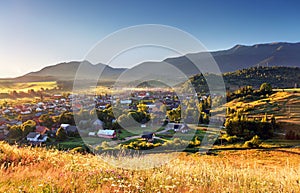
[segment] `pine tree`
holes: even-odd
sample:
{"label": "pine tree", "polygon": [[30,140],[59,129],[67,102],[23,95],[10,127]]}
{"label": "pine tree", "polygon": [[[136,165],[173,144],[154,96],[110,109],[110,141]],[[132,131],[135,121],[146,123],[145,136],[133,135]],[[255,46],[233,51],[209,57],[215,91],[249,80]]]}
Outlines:
{"label": "pine tree", "polygon": [[67,139],[67,134],[64,128],[60,127],[57,131],[56,134],[56,138],[57,140],[62,141],[66,139]]}

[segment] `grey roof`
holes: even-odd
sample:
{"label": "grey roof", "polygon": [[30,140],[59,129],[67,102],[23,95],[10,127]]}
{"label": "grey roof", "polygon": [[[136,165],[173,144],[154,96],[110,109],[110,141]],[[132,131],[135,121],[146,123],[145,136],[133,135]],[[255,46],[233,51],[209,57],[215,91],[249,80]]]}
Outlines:
{"label": "grey roof", "polygon": [[68,126],[67,128],[66,126],[66,131],[69,132],[78,132],[78,130],[76,126]]}
{"label": "grey roof", "polygon": [[27,138],[34,138],[38,135],[41,135],[38,133],[34,132],[30,132],[27,136]]}

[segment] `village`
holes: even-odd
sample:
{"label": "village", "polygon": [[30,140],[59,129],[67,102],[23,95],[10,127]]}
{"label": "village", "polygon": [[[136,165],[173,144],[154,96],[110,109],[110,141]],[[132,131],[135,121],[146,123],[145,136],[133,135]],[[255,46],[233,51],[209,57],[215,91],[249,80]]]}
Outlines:
{"label": "village", "polygon": [[[156,134],[166,134],[171,130],[175,132],[187,133],[189,127],[181,120],[180,109],[180,101],[175,92],[171,91],[135,91],[128,94],[121,94],[114,96],[108,94],[98,95],[78,95],[70,94],[66,95],[56,94],[42,100],[38,100],[28,103],[13,105],[5,103],[1,106],[0,113],[0,139],[13,143],[36,145],[44,144],[49,145],[66,143],[73,140],[77,141],[82,138],[93,145],[100,144],[104,141],[109,141],[114,140],[120,142],[124,142],[133,139],[143,139],[148,142],[152,142]],[[121,110],[121,115],[116,119],[114,115],[114,108]],[[200,97],[200,101],[206,101],[209,97],[205,95]],[[136,122],[131,125],[128,117],[133,117]],[[184,96],[187,101],[195,96]],[[205,117],[207,118],[209,113],[206,109]],[[126,131],[123,127],[128,127],[130,131]],[[122,115],[125,111],[129,115]]]}

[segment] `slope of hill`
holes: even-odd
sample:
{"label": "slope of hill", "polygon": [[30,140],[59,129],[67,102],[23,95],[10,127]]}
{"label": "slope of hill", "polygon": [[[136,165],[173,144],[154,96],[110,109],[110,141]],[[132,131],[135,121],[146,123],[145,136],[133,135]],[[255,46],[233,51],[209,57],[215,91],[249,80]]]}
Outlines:
{"label": "slope of hill", "polygon": [[[296,67],[284,67],[275,66],[273,67],[254,67],[246,69],[238,70],[233,72],[225,73],[224,72],[223,77],[227,90],[235,90],[240,87],[247,86],[252,86],[255,88],[259,88],[261,84],[266,82],[271,84],[273,88],[291,88],[300,86],[300,68]],[[190,78],[190,81],[194,87],[198,92],[208,92],[206,81],[201,73]],[[213,79],[217,75],[211,74],[206,75],[208,80]]]}
{"label": "slope of hill", "polygon": [[[217,63],[222,73],[223,72],[229,72],[241,69],[246,68],[257,66],[294,66],[300,67],[300,43],[271,43],[267,44],[258,44],[250,46],[241,45],[237,45],[227,50],[211,52],[211,54]],[[191,61],[187,57],[191,58],[196,61],[203,64],[204,67],[208,57],[207,53],[197,53],[193,54],[189,54],[185,56],[174,58],[169,58],[164,61],[174,65],[185,72],[192,74],[193,68]],[[187,69],[188,66],[192,69]]]}
{"label": "slope of hill", "polygon": [[[300,99],[300,94],[296,92],[286,92],[278,91],[267,97],[258,98],[253,96],[247,97],[240,97],[228,102],[225,106],[240,112],[245,117],[252,119],[261,118],[267,115],[270,120],[270,116],[274,116],[279,127],[274,132],[279,133],[286,134],[280,136],[280,138],[293,139],[300,139]],[[287,135],[292,132],[296,135],[293,137]]]}
{"label": "slope of hill", "polygon": [[[82,155],[73,151],[67,152],[62,152],[55,150],[48,150],[45,148],[38,148],[28,147],[22,148],[6,144],[0,143],[0,192],[120,192],[159,192],[163,193],[176,192],[189,192],[193,193],[204,192],[234,192],[279,192],[299,192],[299,160],[300,148],[265,150],[224,151],[215,156],[204,155],[170,154],[154,154],[142,156],[136,155],[130,156],[116,157],[109,155],[94,156],[90,155]],[[152,169],[142,170],[144,169],[125,169],[121,167],[123,164],[138,165],[150,165],[154,162],[163,164]],[[166,158],[171,158],[171,161],[165,162]],[[109,163],[115,163],[111,166]]]}
{"label": "slope of hill", "polygon": [[19,77],[14,80],[19,81],[29,81],[38,80],[42,81],[57,80],[74,80],[75,77],[79,79],[91,80],[98,77],[102,72],[101,78],[106,79],[112,80],[117,78],[125,69],[121,68],[113,68],[107,65],[101,64],[101,63],[94,65],[87,61],[80,62],[76,61],[65,63],[60,63],[55,65],[46,67],[39,71],[29,73],[23,76]]}
{"label": "slope of hill", "polygon": [[258,88],[262,83],[267,82],[271,84],[273,88],[292,88],[296,86],[300,86],[300,68],[298,67],[291,67],[276,66],[272,67],[254,67],[246,69],[240,70],[234,71],[236,72],[224,73],[223,75],[225,83],[228,86],[239,86],[237,87],[248,85]]}

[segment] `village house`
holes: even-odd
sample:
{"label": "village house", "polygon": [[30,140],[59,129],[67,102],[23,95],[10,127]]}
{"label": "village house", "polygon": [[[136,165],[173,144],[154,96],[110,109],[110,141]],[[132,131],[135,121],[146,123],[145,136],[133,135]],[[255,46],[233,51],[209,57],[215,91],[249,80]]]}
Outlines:
{"label": "village house", "polygon": [[100,129],[97,133],[98,137],[108,138],[112,138],[110,139],[115,138],[116,138],[116,131],[114,130],[102,130]]}
{"label": "village house", "polygon": [[35,132],[40,134],[43,135],[48,131],[50,130],[46,127],[44,126],[36,126],[36,128]]}
{"label": "village house", "polygon": [[30,132],[27,136],[27,138],[26,136],[27,141],[32,142],[46,142],[47,140],[47,135],[41,135],[40,133],[34,132]]}
{"label": "village house", "polygon": [[150,132],[144,132],[142,136],[140,137],[143,139],[148,141],[149,142],[153,142],[154,138],[154,133]]}
{"label": "village house", "polygon": [[187,133],[189,129],[188,128],[186,124],[182,123],[168,123],[167,127],[165,127],[171,130],[174,130],[176,132]]}

